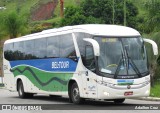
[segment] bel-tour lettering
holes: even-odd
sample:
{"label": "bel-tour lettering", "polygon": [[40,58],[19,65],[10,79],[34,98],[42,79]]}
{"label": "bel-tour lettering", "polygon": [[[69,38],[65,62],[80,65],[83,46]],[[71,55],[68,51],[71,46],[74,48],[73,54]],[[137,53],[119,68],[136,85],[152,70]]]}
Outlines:
{"label": "bel-tour lettering", "polygon": [[69,61],[60,61],[58,62],[52,62],[52,68],[56,69],[59,68],[69,68]]}

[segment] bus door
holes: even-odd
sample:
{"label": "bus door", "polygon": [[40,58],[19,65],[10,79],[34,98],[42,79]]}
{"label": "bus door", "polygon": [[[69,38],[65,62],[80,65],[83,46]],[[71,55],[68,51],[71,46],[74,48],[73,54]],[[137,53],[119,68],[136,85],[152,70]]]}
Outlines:
{"label": "bus door", "polygon": [[97,78],[95,77],[97,77],[95,73],[96,70],[95,66],[96,68],[95,63],[95,58],[93,50],[93,47],[91,45],[87,45],[85,48],[85,60],[84,64],[86,68],[85,75],[83,77],[85,78],[83,79],[87,86],[86,87],[86,91],[88,92],[86,92],[88,96],[88,97],[93,98],[97,98],[97,81],[96,83]]}

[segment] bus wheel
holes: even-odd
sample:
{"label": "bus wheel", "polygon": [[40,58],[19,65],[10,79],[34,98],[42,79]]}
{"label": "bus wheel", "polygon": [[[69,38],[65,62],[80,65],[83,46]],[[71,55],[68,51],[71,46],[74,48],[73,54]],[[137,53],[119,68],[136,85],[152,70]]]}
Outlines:
{"label": "bus wheel", "polygon": [[80,94],[79,89],[77,83],[73,83],[71,87],[71,92],[70,93],[71,99],[74,104],[81,104],[84,100],[84,99],[80,97]]}
{"label": "bus wheel", "polygon": [[33,97],[33,94],[31,93],[25,93],[24,91],[24,87],[22,81],[19,81],[18,84],[18,93],[20,98],[29,98]]}
{"label": "bus wheel", "polygon": [[126,100],[124,99],[114,99],[114,103],[117,104],[121,104]]}

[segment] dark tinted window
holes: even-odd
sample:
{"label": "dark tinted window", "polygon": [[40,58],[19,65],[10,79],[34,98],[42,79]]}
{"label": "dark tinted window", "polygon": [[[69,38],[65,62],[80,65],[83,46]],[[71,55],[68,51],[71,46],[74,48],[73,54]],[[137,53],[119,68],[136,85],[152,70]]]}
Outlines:
{"label": "dark tinted window", "polygon": [[45,47],[47,47],[46,43],[47,45],[46,38],[41,38],[43,39],[36,39],[35,41],[34,52],[34,56],[36,56],[36,58],[46,58],[47,56],[47,50],[46,52],[47,48]]}
{"label": "dark tinted window", "polygon": [[71,34],[67,34],[65,35],[61,35],[60,40],[60,57],[72,58],[76,56],[76,54],[74,44],[73,39]]}
{"label": "dark tinted window", "polygon": [[51,37],[47,38],[47,57],[52,57],[52,58],[61,56],[59,54],[59,37],[57,36],[53,36],[55,37]]}
{"label": "dark tinted window", "polygon": [[13,51],[13,43],[7,43],[9,44],[5,44],[4,47],[4,55],[5,59],[10,61],[11,60],[13,59],[13,55],[12,57]]}
{"label": "dark tinted window", "polygon": [[28,41],[24,41],[24,51],[25,59],[32,59],[37,58],[34,54],[34,40],[26,40]]}
{"label": "dark tinted window", "polygon": [[22,41],[20,42],[15,42],[14,45],[13,51],[14,49],[12,56],[13,56],[13,60],[24,60],[25,59],[24,52],[24,42]]}
{"label": "dark tinted window", "polygon": [[48,58],[55,58],[62,57],[67,58],[76,59],[76,54],[74,45],[72,35],[70,34],[64,34],[66,35],[62,35],[45,38],[40,39],[30,40],[18,42],[7,44],[4,47],[4,55],[6,59],[10,61],[15,60],[26,60],[31,59]]}

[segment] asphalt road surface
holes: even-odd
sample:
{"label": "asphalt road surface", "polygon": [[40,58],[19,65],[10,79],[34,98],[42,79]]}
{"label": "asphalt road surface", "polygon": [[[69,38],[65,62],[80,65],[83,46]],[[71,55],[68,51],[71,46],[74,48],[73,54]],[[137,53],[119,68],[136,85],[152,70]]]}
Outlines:
{"label": "asphalt road surface", "polygon": [[[160,101],[148,101],[142,100],[128,99],[127,98],[123,104],[115,104],[111,101],[101,101],[87,100],[84,104],[80,105],[75,105],[69,102],[67,97],[56,98],[52,98],[47,95],[35,95],[33,98],[29,99],[20,99],[17,92],[11,92],[7,90],[3,89],[0,89],[0,106],[2,109],[2,105],[16,105],[14,106],[20,105],[25,106],[29,104],[30,105],[35,104],[32,106],[40,105],[40,106],[42,105],[43,110],[41,111],[32,110],[28,111],[24,111],[22,112],[25,113],[43,113],[44,111],[44,109],[53,109],[51,110],[45,110],[45,112],[49,112],[54,113],[52,112],[61,113],[66,113],[66,112],[70,113],[74,111],[76,113],[82,113],[80,112],[87,113],[113,113],[117,112],[120,113],[124,113],[124,109],[126,111],[127,109],[127,113],[150,113],[158,113],[160,112]],[[0,110],[0,112],[4,112],[8,113],[8,111]],[[11,111],[14,112],[21,112],[23,111]],[[152,110],[158,108],[159,110]],[[139,110],[138,108],[139,106]],[[140,109],[141,108],[143,109]],[[135,110],[136,109],[138,110]]]}

